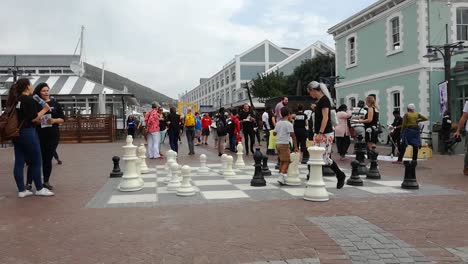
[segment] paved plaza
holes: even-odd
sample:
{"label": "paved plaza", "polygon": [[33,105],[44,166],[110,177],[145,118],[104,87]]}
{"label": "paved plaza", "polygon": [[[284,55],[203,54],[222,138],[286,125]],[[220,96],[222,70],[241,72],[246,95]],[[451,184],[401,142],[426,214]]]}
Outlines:
{"label": "paved plaza", "polygon": [[[194,174],[191,180],[198,192],[194,197],[180,197],[167,190],[163,180],[166,173],[163,160],[148,160],[148,165],[157,171],[143,175],[144,187],[141,191],[128,193],[116,190],[121,179],[108,177],[112,167],[111,156],[122,155],[123,142],[96,144],[63,144],[58,148],[64,165],[55,165],[51,180],[56,188],[54,198],[32,197],[18,200],[12,174],[13,162],[13,151],[12,147],[0,149],[0,203],[0,263],[284,263],[468,263],[468,177],[462,175],[460,168],[463,163],[463,156],[435,156],[431,160],[418,162],[417,173],[420,190],[404,190],[399,187],[403,177],[403,166],[380,160],[381,180],[364,180],[364,187],[346,186],[340,190],[336,189],[336,178],[324,177],[330,202],[309,202],[302,199],[304,193],[306,165],[299,165],[300,177],[303,183],[299,186],[279,186],[276,181],[277,171],[273,169],[275,157],[270,157],[269,166],[273,173],[265,187],[251,187],[249,183],[253,175],[252,156],[245,157],[246,169],[236,169],[236,178],[226,180],[219,172],[221,164],[213,145],[195,147],[196,155],[188,157],[185,139],[180,150],[179,164],[191,166],[194,172],[199,168],[199,154],[207,154],[210,173],[202,176]],[[339,163],[349,177],[350,173],[350,159]],[[389,151],[384,147],[379,147],[382,154]]]}

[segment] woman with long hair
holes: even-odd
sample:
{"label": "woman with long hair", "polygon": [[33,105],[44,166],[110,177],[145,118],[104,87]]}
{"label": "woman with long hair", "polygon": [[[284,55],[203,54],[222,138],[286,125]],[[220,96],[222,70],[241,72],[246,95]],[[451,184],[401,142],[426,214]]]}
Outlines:
{"label": "woman with long hair", "polygon": [[40,123],[42,118],[50,109],[49,105],[41,99],[40,104],[32,97],[33,91],[32,85],[28,79],[22,78],[17,81],[10,89],[15,89],[9,95],[7,107],[16,107],[17,112],[20,125],[20,134],[18,138],[13,139],[15,158],[14,171],[13,171],[18,191],[18,197],[23,198],[33,194],[31,191],[27,190],[24,181],[24,173],[23,171],[26,160],[28,163],[27,175],[33,179],[36,189],[35,194],[39,196],[51,196],[55,194],[43,186],[41,176],[41,167],[42,159],[40,143],[36,129],[36,125]]}
{"label": "woman with long hair", "polygon": [[365,101],[368,108],[363,120],[359,120],[359,123],[363,123],[365,128],[365,139],[368,145],[368,150],[372,149],[372,147],[376,145],[378,141],[378,132],[379,116],[378,107],[375,100],[375,96],[371,95],[367,96]]}
{"label": "woman with long hair", "polygon": [[316,100],[315,106],[314,125],[314,133],[315,131],[314,140],[315,144],[325,148],[324,158],[324,162],[330,166],[337,178],[337,189],[340,189],[344,186],[346,175],[331,158],[332,146],[334,138],[334,133],[330,118],[330,111],[333,106],[330,94],[325,84],[313,81],[307,86],[307,90],[310,96]]}
{"label": "woman with long hair", "polygon": [[[40,142],[42,159],[42,170],[44,181],[43,186],[50,190],[53,190],[53,186],[49,182],[50,177],[52,170],[52,160],[56,151],[60,139],[59,124],[64,123],[64,114],[61,106],[55,99],[51,99],[49,93],[50,87],[45,83],[40,83],[34,90],[33,94],[37,95],[49,105],[49,111],[41,118],[41,125],[36,126]],[[32,188],[32,178],[28,174],[26,188],[31,191]]]}

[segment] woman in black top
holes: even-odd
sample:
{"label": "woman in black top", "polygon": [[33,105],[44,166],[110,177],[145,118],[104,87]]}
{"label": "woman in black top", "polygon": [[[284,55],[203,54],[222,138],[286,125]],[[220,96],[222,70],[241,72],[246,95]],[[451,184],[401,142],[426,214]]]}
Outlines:
{"label": "woman in black top", "polygon": [[159,124],[160,130],[159,134],[160,138],[159,143],[159,151],[161,156],[163,156],[162,151],[162,146],[164,142],[166,135],[166,130],[167,126],[166,123],[167,121],[165,116],[163,112],[163,108],[161,106],[158,110],[159,118]]}
{"label": "woman in black top", "polygon": [[307,89],[311,97],[317,100],[315,106],[314,132],[315,132],[314,140],[315,144],[325,148],[324,160],[326,164],[328,164],[335,174],[337,178],[337,189],[341,189],[344,185],[346,175],[341,171],[336,162],[331,159],[331,154],[334,137],[334,133],[330,118],[330,110],[332,107],[331,98],[328,89],[325,84],[314,81],[308,85]]}
{"label": "woman in black top", "polygon": [[178,152],[178,141],[180,137],[181,129],[181,121],[180,117],[181,116],[176,113],[176,108],[171,106],[170,111],[170,112],[166,119],[167,128],[167,133],[169,137],[169,142],[170,146],[173,151]]}
{"label": "woman in black top", "polygon": [[[244,136],[246,155],[250,154],[249,153],[249,148],[253,155],[254,152],[255,136],[254,125],[255,127],[255,119],[253,114],[248,104],[244,104],[242,109],[239,113],[239,119],[241,123],[242,131]],[[249,137],[250,139],[250,147],[249,144]]]}
{"label": "woman in black top", "polygon": [[20,134],[18,138],[13,139],[15,156],[14,175],[18,190],[18,197],[21,198],[32,195],[32,192],[26,189],[24,182],[24,173],[23,171],[26,160],[28,164],[27,174],[34,182],[36,189],[35,194],[41,196],[51,196],[55,194],[43,186],[41,176],[41,166],[42,160],[40,143],[36,129],[36,124],[40,123],[42,118],[50,109],[49,105],[41,99],[41,105],[31,96],[33,92],[32,85],[28,79],[20,79],[12,86],[9,95],[7,107],[16,106],[17,113],[20,126]]}
{"label": "woman in black top", "polygon": [[[50,190],[53,190],[53,186],[49,182],[50,177],[52,170],[52,160],[58,146],[60,137],[59,128],[59,124],[64,123],[64,114],[61,105],[54,99],[50,99],[49,88],[46,83],[40,83],[34,90],[34,94],[37,95],[49,105],[49,111],[41,118],[41,124],[37,126],[37,130],[40,142],[42,159],[42,169],[44,180],[44,187]],[[27,183],[27,190],[31,189],[32,178],[28,174]]]}
{"label": "woman in black top", "polygon": [[364,124],[366,133],[365,134],[365,139],[368,144],[368,149],[370,150],[374,146],[375,146],[378,140],[378,129],[379,117],[379,113],[377,110],[378,108],[376,104],[374,96],[370,95],[366,97],[367,112],[363,120],[358,121]]}

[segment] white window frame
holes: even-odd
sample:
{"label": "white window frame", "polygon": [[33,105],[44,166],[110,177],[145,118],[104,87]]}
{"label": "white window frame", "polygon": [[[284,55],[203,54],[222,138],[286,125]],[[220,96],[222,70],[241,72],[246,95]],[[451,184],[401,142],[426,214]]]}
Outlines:
{"label": "white window frame", "polygon": [[[468,3],[464,2],[452,2],[451,9],[451,19],[452,17],[451,30],[452,34],[451,35],[451,42],[456,42],[458,38],[457,33],[457,10],[461,8],[468,8]],[[465,46],[468,42],[466,39],[464,42],[464,44]]]}
{"label": "white window frame", "polygon": [[[387,44],[386,49],[386,55],[389,56],[402,52],[404,49],[404,40],[403,27],[404,29],[403,16],[400,10],[400,12],[395,13],[388,17],[387,16],[386,25],[386,40]],[[394,48],[393,33],[394,35],[393,28],[393,20],[398,19],[399,26],[398,31],[399,29],[398,35],[399,33],[399,48],[397,49]]]}
{"label": "white window frame", "polygon": [[351,100],[354,99],[355,99],[356,107],[359,100],[359,95],[357,94],[350,94],[345,97],[345,102],[348,107],[348,109],[352,110],[353,108],[351,104]]}
{"label": "white window frame", "polygon": [[399,93],[400,95],[400,112],[402,115],[403,111],[402,111],[404,104],[404,87],[402,86],[394,86],[387,89],[386,89],[388,101],[387,106],[387,122],[389,122],[394,119],[393,118],[394,102],[394,97],[393,97],[395,93]]}
{"label": "white window frame", "polygon": [[[358,65],[358,46],[357,37],[356,33],[354,33],[347,36],[345,45],[346,63],[346,69],[348,69],[354,67]],[[349,43],[352,38],[354,38],[354,63],[351,63],[350,61],[351,51]]]}
{"label": "white window frame", "polygon": [[459,25],[466,27],[467,32],[468,30],[468,22],[467,20],[466,24],[458,24],[458,18],[457,20],[458,15],[458,11],[461,9],[468,11],[468,7],[462,6],[457,8],[455,13],[456,27],[456,37],[457,41],[468,41],[468,31],[467,34],[467,39],[460,39],[458,35],[458,26],[461,26]]}

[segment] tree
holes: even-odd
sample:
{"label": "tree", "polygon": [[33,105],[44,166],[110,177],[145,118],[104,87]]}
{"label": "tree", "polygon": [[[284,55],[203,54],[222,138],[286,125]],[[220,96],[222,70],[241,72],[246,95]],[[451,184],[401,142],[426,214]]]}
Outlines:
{"label": "tree", "polygon": [[307,85],[313,80],[319,81],[320,77],[327,77],[335,75],[335,57],[326,55],[318,55],[312,59],[308,59],[303,61],[299,66],[295,68],[293,73],[288,79],[288,88],[289,86],[288,94],[295,94],[300,96],[305,93]]}
{"label": "tree", "polygon": [[257,78],[253,80],[253,84],[251,90],[253,95],[263,102],[267,99],[274,97],[281,96],[288,94],[288,88],[287,86],[288,82],[288,78],[284,76],[282,72],[275,71],[266,75],[257,74]]}

